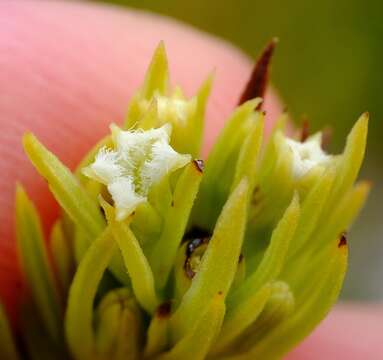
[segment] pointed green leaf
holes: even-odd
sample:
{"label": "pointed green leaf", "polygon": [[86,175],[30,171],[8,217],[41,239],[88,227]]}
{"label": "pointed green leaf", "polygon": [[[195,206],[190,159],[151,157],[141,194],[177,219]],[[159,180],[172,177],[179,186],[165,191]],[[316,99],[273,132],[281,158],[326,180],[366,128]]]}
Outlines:
{"label": "pointed green leaf", "polygon": [[151,358],[166,350],[168,346],[169,340],[169,326],[170,306],[169,302],[164,304],[160,305],[156,312],[152,318],[147,331],[147,339],[144,352],[144,358]]}
{"label": "pointed green leaf", "polygon": [[281,271],[285,261],[289,244],[295,233],[300,214],[300,209],[298,195],[295,194],[292,201],[282,218],[273,232],[271,237],[270,244],[267,249],[259,266],[233,294],[228,298],[228,306],[230,309],[240,305],[252,294],[254,294],[266,283],[275,280]]}
{"label": "pointed green leaf", "polygon": [[201,148],[203,139],[205,120],[205,115],[206,105],[209,95],[211,91],[213,80],[213,75],[210,75],[204,82],[198,92],[196,96],[196,106],[195,110],[192,114],[192,117],[187,120],[187,126],[184,130],[184,135],[182,140],[185,147],[179,152],[183,153],[187,153],[191,154],[195,158],[199,158],[201,155]]}
{"label": "pointed green leaf", "polygon": [[249,133],[245,139],[240,151],[238,160],[236,166],[234,178],[232,185],[232,190],[236,187],[242,178],[246,176],[248,179],[250,184],[249,189],[251,192],[254,188],[255,182],[256,169],[258,164],[258,157],[262,142],[264,126],[264,115],[261,113],[257,113],[258,117],[254,122],[249,130]]}
{"label": "pointed green leaf", "polygon": [[347,142],[343,154],[343,159],[340,170],[340,181],[336,185],[339,187],[334,191],[338,191],[342,189],[347,190],[350,188],[356,179],[364,157],[366,146],[368,127],[369,115],[368,113],[364,113],[355,124],[350,133],[347,139]]}
{"label": "pointed green leaf", "polygon": [[231,189],[236,165],[241,147],[256,117],[253,110],[261,100],[255,99],[247,102],[237,108],[226,123],[218,138],[210,152],[207,160],[200,189],[192,215],[192,223],[206,230],[212,229],[221,209],[228,197]]}
{"label": "pointed green leaf", "polygon": [[263,174],[261,178],[257,182],[259,199],[253,203],[249,213],[250,224],[259,228],[266,226],[270,226],[274,227],[282,215],[284,210],[290,202],[294,191],[293,166],[293,158],[292,153],[285,141],[284,135],[280,132],[277,132],[272,140],[275,147],[275,160],[268,172]]}
{"label": "pointed green leaf", "polygon": [[254,294],[250,294],[248,298],[239,306],[234,308],[227,312],[223,325],[223,326],[213,350],[213,354],[223,354],[242,332],[256,320],[263,309],[270,295],[271,289],[270,284],[266,284],[258,291]]}
{"label": "pointed green leaf", "polygon": [[369,182],[360,182],[344,196],[328,218],[325,226],[318,230],[318,232],[313,240],[313,244],[315,244],[317,249],[323,248],[327,244],[339,236],[342,232],[347,231],[352,222],[353,222],[363,206],[367,198],[371,185]]}
{"label": "pointed green leaf", "polygon": [[107,267],[111,259],[116,246],[109,227],[107,227],[102,233],[91,245],[88,249],[78,267],[69,291],[68,302],[65,320],[65,325],[66,337],[70,351],[76,359],[90,359],[95,357],[96,348],[95,341],[95,336],[93,328],[93,304],[97,289],[103,274]]}
{"label": "pointed green leaf", "polygon": [[[75,176],[50,152],[31,134],[26,134],[23,139],[24,148],[32,162],[41,175],[47,180],[51,191],[61,206],[74,222],[81,228],[84,233],[84,237],[88,237],[89,243],[99,236],[105,227],[105,222],[100,211],[97,201],[93,198],[84,190]],[[122,259],[118,257],[114,257],[112,261],[111,268],[114,275],[123,282],[126,283],[126,277],[123,273]]]}
{"label": "pointed green leaf", "polygon": [[25,134],[23,140],[24,148],[28,156],[40,174],[48,181],[50,189],[61,206],[76,224],[80,226],[92,237],[98,236],[102,231],[105,225],[104,221],[100,212],[97,202],[88,195],[80,185],[75,176],[57,158],[38,141],[36,137],[31,134]]}
{"label": "pointed green leaf", "polygon": [[347,142],[342,155],[339,156],[337,171],[337,176],[335,180],[334,187],[332,191],[330,200],[326,205],[321,217],[321,221],[325,221],[328,213],[334,208],[344,195],[349,191],[356,179],[362,163],[365,153],[368,129],[368,123],[369,117],[368,113],[364,113],[355,124],[347,138]]}
{"label": "pointed green leaf", "polygon": [[239,353],[248,351],[250,349],[273,329],[277,326],[289,316],[291,315],[295,307],[295,299],[293,294],[290,289],[289,285],[283,281],[276,281],[270,285],[270,295],[260,315],[252,325],[246,329],[239,340],[234,344],[232,348],[236,349]]}
{"label": "pointed green leaf", "polygon": [[53,226],[50,238],[50,243],[49,243],[53,260],[61,287],[62,291],[66,296],[67,291],[70,285],[74,271],[74,255],[71,241],[64,235],[64,233],[61,220],[57,220]]}
{"label": "pointed green leaf", "polygon": [[165,95],[167,91],[169,78],[168,69],[168,64],[165,46],[163,42],[161,41],[154,53],[150,64],[146,74],[143,87],[141,91],[141,94],[145,99],[150,100],[157,91],[160,95]]}
{"label": "pointed green leaf", "polygon": [[331,167],[322,176],[315,185],[309,192],[302,205],[299,221],[295,235],[289,249],[289,257],[294,256],[298,250],[303,249],[307,242],[310,241],[310,237],[318,224],[318,220],[327,201],[335,179],[335,169]]}
{"label": "pointed green leaf", "polygon": [[127,225],[121,222],[116,221],[111,223],[113,235],[121,251],[125,266],[131,279],[133,290],[139,304],[149,313],[153,313],[159,302],[155,290],[154,279],[152,270],[146,257],[143,252],[137,239],[133,233]]}
{"label": "pointed green leaf", "polygon": [[343,281],[347,265],[347,246],[337,241],[330,256],[331,261],[326,261],[320,271],[325,274],[320,281],[313,284],[313,289],[310,295],[300,307],[286,320],[270,332],[257,344],[253,348],[246,356],[238,357],[238,359],[251,359],[255,358],[268,359],[279,359],[313,330],[318,323],[324,318],[336,300],[340,291]]}
{"label": "pointed green leaf", "polygon": [[276,134],[280,132],[284,132],[286,125],[288,121],[288,117],[287,113],[283,113],[277,120],[269,136],[269,141],[266,143],[262,159],[257,176],[258,182],[267,174],[274,165],[276,160],[276,148],[274,139]]}
{"label": "pointed green leaf", "polygon": [[244,178],[232,193],[224,207],[218,220],[213,234],[206,251],[202,259],[199,270],[193,280],[192,284],[184,296],[179,307],[171,318],[171,324],[172,338],[177,341],[193,326],[200,317],[207,302],[217,293],[222,293],[225,298],[230,288],[237,270],[238,262],[243,240],[247,216],[248,198],[248,181]]}
{"label": "pointed green leaf", "polygon": [[158,357],[158,360],[204,360],[213,342],[217,336],[221,328],[225,310],[224,299],[222,294],[218,294],[208,301],[207,302],[198,321],[194,324],[188,324],[189,328],[184,337],[168,352]]}
{"label": "pointed green leaf", "polygon": [[58,341],[61,333],[61,306],[56,285],[51,267],[49,262],[42,231],[41,224],[38,213],[30,200],[21,185],[17,185],[16,194],[16,226],[18,253],[23,271],[26,277],[33,296],[45,326],[50,335],[54,340]]}
{"label": "pointed green leaf", "polygon": [[167,282],[171,268],[175,261],[177,250],[182,240],[189,217],[199,186],[202,176],[202,169],[199,161],[192,161],[183,171],[176,185],[171,203],[166,214],[164,225],[159,239],[154,246],[150,259],[156,279],[158,288],[162,290]]}

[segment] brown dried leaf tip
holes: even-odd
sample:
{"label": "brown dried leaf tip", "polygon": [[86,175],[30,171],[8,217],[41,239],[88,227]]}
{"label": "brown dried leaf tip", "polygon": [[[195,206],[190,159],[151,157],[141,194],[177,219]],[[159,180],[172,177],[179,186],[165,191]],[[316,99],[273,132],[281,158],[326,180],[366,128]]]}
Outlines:
{"label": "brown dried leaf tip", "polygon": [[[268,82],[269,75],[269,71],[271,59],[275,49],[278,39],[274,37],[265,48],[256,62],[253,71],[249,80],[241,96],[240,97],[239,104],[241,104],[248,100],[258,97],[262,97],[263,99],[265,93]],[[258,111],[262,106],[262,102],[257,107]]]}
{"label": "brown dried leaf tip", "polygon": [[305,118],[302,123],[300,134],[300,140],[302,143],[306,141],[310,134],[309,129],[309,123],[308,119]]}

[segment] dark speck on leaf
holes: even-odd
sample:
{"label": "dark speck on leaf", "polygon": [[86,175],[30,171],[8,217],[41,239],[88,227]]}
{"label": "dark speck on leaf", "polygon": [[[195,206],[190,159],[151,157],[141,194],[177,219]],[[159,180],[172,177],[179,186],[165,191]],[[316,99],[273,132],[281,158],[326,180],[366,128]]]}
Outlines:
{"label": "dark speck on leaf", "polygon": [[199,159],[195,159],[194,161],[193,159],[193,162],[197,170],[198,171],[202,173],[204,169],[204,161]]}
{"label": "dark speck on leaf", "polygon": [[347,239],[346,235],[347,236],[346,232],[343,232],[340,236],[338,244],[338,248],[340,248],[347,245]]}
{"label": "dark speck on leaf", "polygon": [[165,318],[169,316],[171,311],[171,302],[169,301],[162,303],[157,309],[156,313],[159,318]]}

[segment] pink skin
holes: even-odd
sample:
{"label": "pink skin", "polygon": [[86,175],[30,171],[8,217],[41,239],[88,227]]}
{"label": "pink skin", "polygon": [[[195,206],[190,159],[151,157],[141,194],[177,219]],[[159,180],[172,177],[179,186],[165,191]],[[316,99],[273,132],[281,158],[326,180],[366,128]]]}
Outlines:
{"label": "pink skin", "polygon": [[[59,211],[46,186],[29,163],[22,150],[20,140],[24,131],[32,131],[66,164],[73,169],[87,149],[108,131],[108,123],[122,121],[129,98],[140,83],[153,51],[160,39],[165,41],[174,83],[181,85],[188,95],[193,94],[207,75],[215,69],[215,82],[208,109],[207,135],[205,141],[205,153],[210,146],[224,120],[233,108],[251,71],[251,61],[228,44],[170,20],[143,13],[99,6],[69,3],[7,1],[0,4],[0,130],[0,151],[2,155],[0,185],[0,296],[11,312],[21,293],[21,282],[15,255],[13,212],[15,181],[22,182],[37,205],[44,221],[44,230],[48,229]],[[383,309],[349,305],[336,308],[311,337],[287,358],[292,359],[377,359],[383,357],[383,348],[380,339],[383,332]],[[270,94],[266,98],[267,124],[268,130],[281,108],[274,96]]]}

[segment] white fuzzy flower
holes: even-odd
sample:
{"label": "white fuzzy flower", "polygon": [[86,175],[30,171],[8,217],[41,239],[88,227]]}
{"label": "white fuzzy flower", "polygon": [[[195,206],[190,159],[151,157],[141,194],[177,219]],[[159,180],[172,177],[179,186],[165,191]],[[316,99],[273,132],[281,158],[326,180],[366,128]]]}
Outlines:
{"label": "white fuzzy flower", "polygon": [[101,148],[97,155],[94,162],[82,170],[85,175],[97,181],[106,185],[114,201],[116,212],[116,220],[123,220],[133,212],[139,204],[147,200],[147,196],[151,187],[160,181],[164,176],[184,166],[191,161],[190,155],[186,155],[178,154],[169,144],[171,129],[171,125],[166,124],[160,128],[144,131],[140,130],[128,131],[123,131],[115,125],[111,126],[114,149]]}
{"label": "white fuzzy flower", "polygon": [[306,141],[302,142],[297,141],[286,137],[286,142],[292,152],[293,156],[293,174],[295,179],[298,179],[305,175],[311,169],[318,165],[326,165],[332,158],[332,156],[327,154],[322,150],[321,145],[322,135],[321,133],[317,133],[308,138]]}

